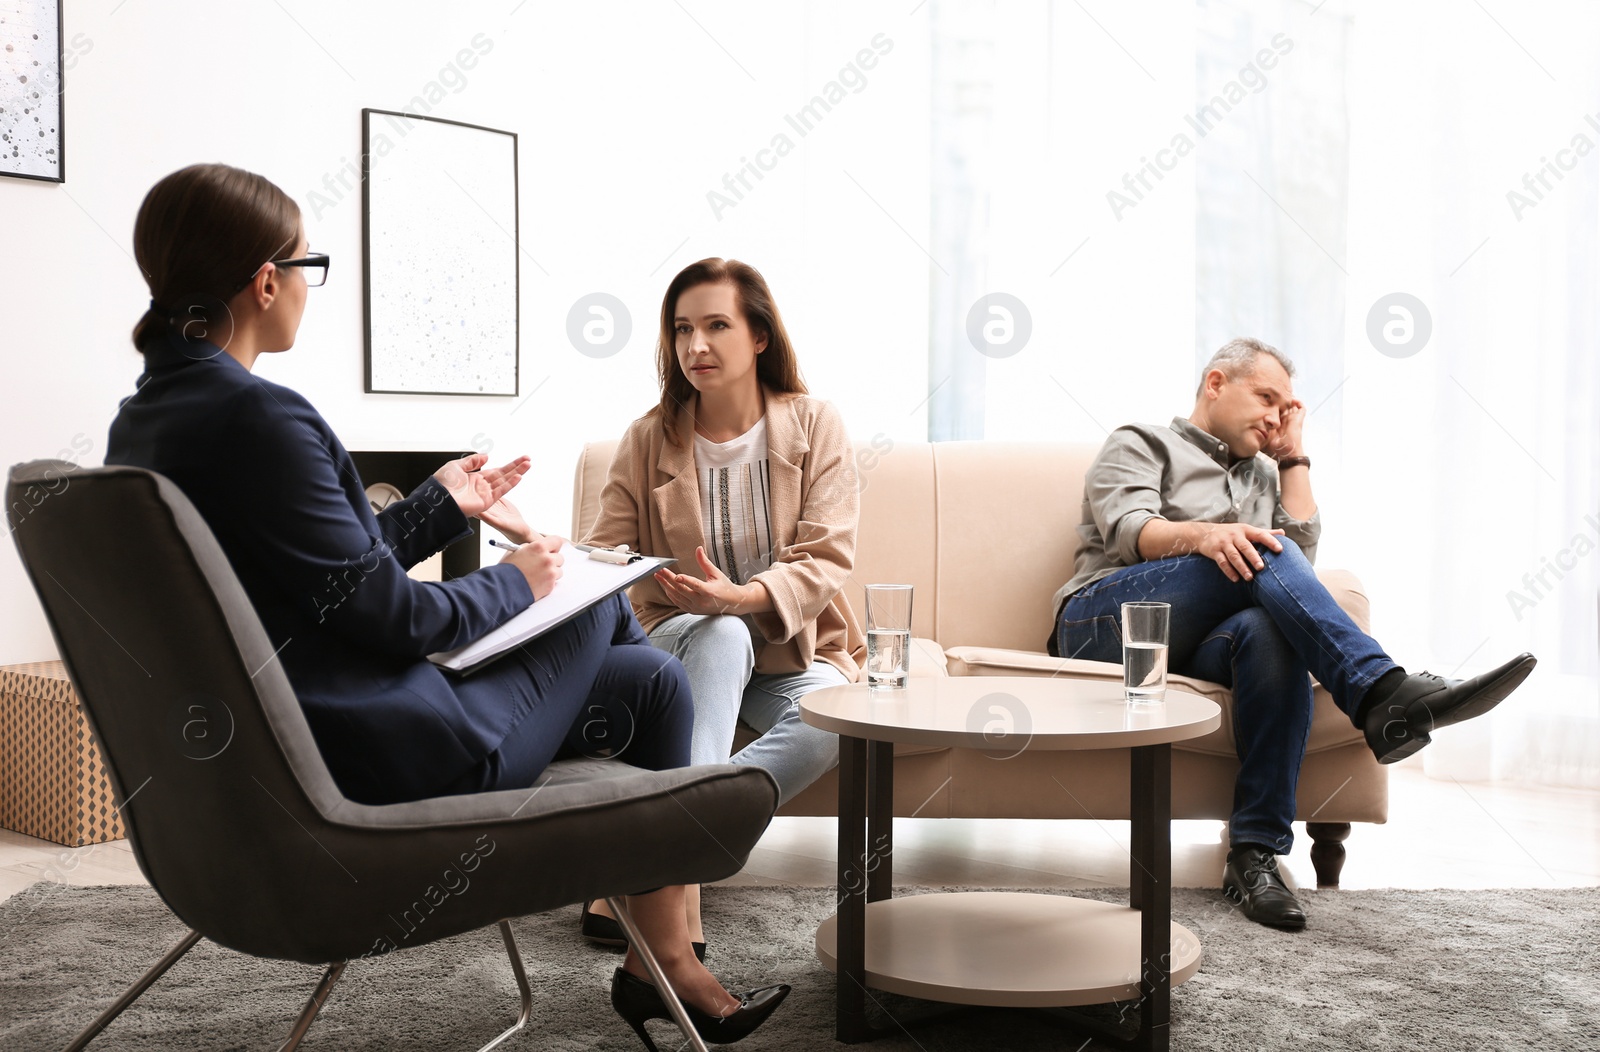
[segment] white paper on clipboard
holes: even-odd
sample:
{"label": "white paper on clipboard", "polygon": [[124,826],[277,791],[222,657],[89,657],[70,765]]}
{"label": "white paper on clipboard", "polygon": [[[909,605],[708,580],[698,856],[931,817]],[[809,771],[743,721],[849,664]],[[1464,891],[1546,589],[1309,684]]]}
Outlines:
{"label": "white paper on clipboard", "polygon": [[576,616],[581,612],[661,568],[677,562],[671,558],[642,557],[631,563],[621,564],[589,558],[589,548],[566,543],[561,549],[563,575],[550,593],[484,636],[456,650],[429,655],[429,660],[447,670],[465,675],[506,652],[540,636]]}

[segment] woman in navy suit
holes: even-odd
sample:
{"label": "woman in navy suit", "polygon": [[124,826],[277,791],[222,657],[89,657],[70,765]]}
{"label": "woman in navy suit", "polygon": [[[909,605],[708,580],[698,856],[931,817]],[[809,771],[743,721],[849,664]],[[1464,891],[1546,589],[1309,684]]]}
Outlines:
{"label": "woman in navy suit", "polygon": [[[637,767],[664,769],[688,764],[692,709],[682,665],[650,644],[621,594],[466,679],[449,679],[424,657],[474,640],[549,593],[561,575],[560,539],[536,534],[497,564],[445,582],[419,582],[406,569],[470,532],[469,518],[522,525],[504,496],[530,467],[528,457],[491,469],[481,454],[448,463],[407,498],[374,515],[349,455],[320,414],[298,393],[252,374],[257,357],[292,347],[308,294],[327,274],[328,257],[310,253],[297,205],[261,175],[207,163],[166,176],[146,196],[135,225],[135,254],[154,298],[133,334],[146,368],[111,426],[106,462],[151,468],[173,480],[206,519],[255,607],[300,700],[327,767],[347,797],[370,804],[529,786],[554,758],[607,749]],[[630,906],[683,1001],[727,1038],[750,1032],[775,1008],[788,988],[775,986],[737,999],[692,955],[681,886],[630,898]],[[660,998],[629,978],[648,975],[631,951],[617,977],[630,1022]]]}

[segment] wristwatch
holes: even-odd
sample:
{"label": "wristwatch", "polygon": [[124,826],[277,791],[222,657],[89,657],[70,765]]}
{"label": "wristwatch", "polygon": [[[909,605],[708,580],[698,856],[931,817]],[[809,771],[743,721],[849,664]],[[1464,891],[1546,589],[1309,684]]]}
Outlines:
{"label": "wristwatch", "polygon": [[1277,460],[1277,465],[1280,471],[1291,467],[1302,466],[1309,468],[1311,464],[1311,459],[1307,456],[1297,456],[1284,458]]}

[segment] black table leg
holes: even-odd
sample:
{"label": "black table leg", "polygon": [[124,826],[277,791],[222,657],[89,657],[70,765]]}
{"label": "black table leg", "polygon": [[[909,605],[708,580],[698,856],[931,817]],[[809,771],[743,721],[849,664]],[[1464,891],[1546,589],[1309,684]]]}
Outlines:
{"label": "black table leg", "polygon": [[867,874],[867,899],[868,903],[886,900],[892,896],[892,861],[894,776],[894,746],[892,742],[875,742],[868,743],[867,848],[864,869]]}
{"label": "black table leg", "polygon": [[1132,1046],[1142,1052],[1166,1052],[1170,1044],[1171,954],[1171,745],[1164,744],[1132,748],[1131,770],[1132,836],[1132,902],[1141,912],[1140,1026]]}
{"label": "black table leg", "polygon": [[836,941],[836,1039],[852,1044],[871,1037],[866,1017],[865,974],[865,920],[867,877],[861,865],[866,856],[866,825],[868,813],[868,741],[841,735],[838,775],[838,875]]}

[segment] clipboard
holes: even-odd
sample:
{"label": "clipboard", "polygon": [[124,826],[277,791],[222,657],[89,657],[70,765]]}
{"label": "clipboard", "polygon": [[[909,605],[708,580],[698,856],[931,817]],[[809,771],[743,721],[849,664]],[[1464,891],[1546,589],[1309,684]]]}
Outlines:
{"label": "clipboard", "polygon": [[430,654],[427,659],[447,672],[465,677],[510,651],[543,635],[662,567],[673,565],[677,559],[645,556],[622,545],[614,549],[568,543],[561,548],[564,573],[550,594],[476,640],[452,651]]}

